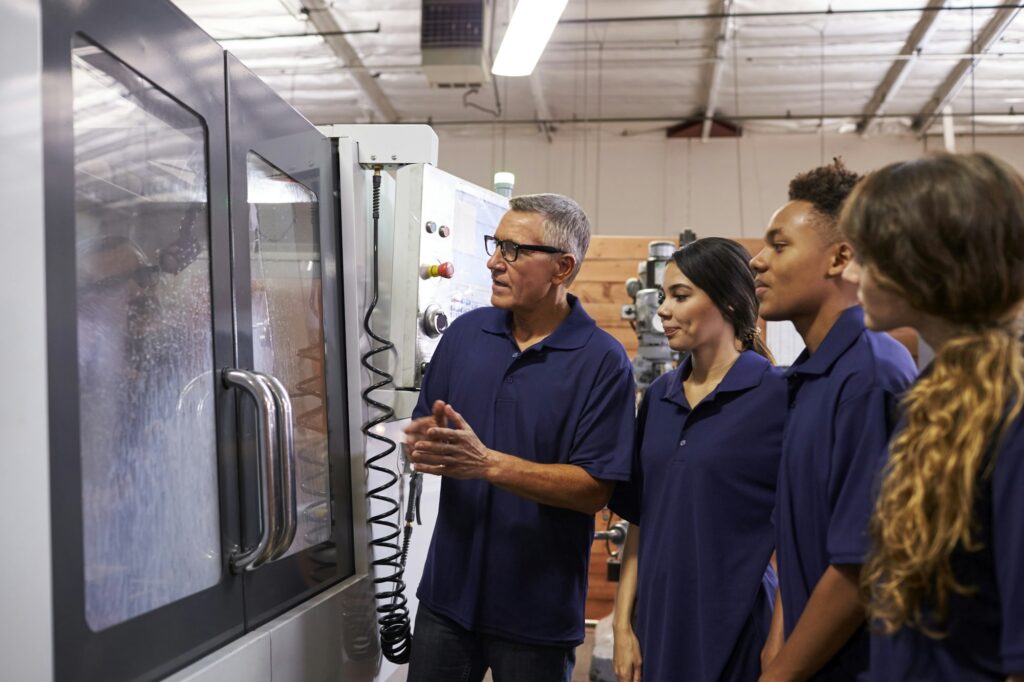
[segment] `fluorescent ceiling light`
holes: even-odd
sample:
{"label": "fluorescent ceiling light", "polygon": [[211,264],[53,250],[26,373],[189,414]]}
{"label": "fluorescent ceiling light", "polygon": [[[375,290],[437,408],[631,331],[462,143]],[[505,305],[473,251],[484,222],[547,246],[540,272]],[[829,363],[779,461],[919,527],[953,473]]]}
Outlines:
{"label": "fluorescent ceiling light", "polygon": [[569,0],[520,0],[516,7],[492,68],[492,73],[501,76],[529,76],[533,71]]}

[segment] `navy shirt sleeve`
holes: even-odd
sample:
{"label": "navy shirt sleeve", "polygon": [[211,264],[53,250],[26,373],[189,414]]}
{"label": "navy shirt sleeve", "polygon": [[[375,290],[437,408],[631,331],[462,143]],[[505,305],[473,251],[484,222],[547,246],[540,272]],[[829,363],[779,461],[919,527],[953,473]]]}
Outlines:
{"label": "navy shirt sleeve", "polygon": [[618,483],[608,506],[613,512],[631,523],[639,525],[641,521],[643,486],[644,481],[641,455],[641,448],[651,392],[649,389],[641,402],[636,421],[631,475],[628,481]]}
{"label": "navy shirt sleeve", "polygon": [[603,358],[594,384],[590,387],[583,410],[574,435],[567,463],[579,466],[596,479],[621,481],[629,479],[633,453],[633,441],[635,421],[635,387],[632,368],[623,350],[619,347],[606,353]]}
{"label": "navy shirt sleeve", "polygon": [[993,482],[993,541],[996,566],[996,573],[1002,620],[1002,638],[1000,649],[1003,660],[1004,672],[1008,675],[1024,675],[1024,442],[1019,442],[1006,449],[997,458]]}
{"label": "navy shirt sleeve", "polygon": [[838,406],[828,480],[828,494],[830,513],[826,542],[828,560],[831,565],[862,564],[869,548],[868,525],[874,501],[874,484],[887,452],[889,438],[894,424],[890,424],[897,398],[889,392],[876,387],[843,399]]}

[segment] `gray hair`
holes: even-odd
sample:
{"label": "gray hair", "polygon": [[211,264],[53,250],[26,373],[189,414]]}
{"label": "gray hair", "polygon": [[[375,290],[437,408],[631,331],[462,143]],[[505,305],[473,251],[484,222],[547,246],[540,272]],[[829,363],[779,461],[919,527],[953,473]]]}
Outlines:
{"label": "gray hair", "polygon": [[571,198],[559,194],[546,193],[519,196],[509,199],[509,210],[538,214],[543,217],[544,241],[546,245],[556,247],[574,255],[577,265],[565,284],[571,284],[579,272],[590,243],[590,222],[582,208]]}

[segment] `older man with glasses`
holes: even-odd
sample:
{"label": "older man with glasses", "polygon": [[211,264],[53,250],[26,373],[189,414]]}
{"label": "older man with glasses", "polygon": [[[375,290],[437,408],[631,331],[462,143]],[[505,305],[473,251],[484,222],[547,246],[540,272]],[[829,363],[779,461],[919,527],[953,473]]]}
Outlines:
{"label": "older man with glasses", "polygon": [[593,514],[607,503],[616,481],[629,479],[634,421],[634,383],[630,362],[621,344],[599,328],[567,289],[578,272],[590,241],[590,226],[586,215],[573,200],[553,193],[515,197],[493,236],[484,237],[492,280],[492,306],[461,315],[445,334],[426,373],[412,424],[406,429],[406,444],[418,471],[444,476],[438,518],[419,591],[409,681],[481,680],[489,668],[497,682],[569,682],[575,660],[575,647],[582,642]]}

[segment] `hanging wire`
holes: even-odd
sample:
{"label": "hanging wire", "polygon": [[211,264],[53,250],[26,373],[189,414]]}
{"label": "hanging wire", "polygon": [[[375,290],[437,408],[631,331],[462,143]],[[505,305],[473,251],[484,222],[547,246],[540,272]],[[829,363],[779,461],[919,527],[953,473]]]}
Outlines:
{"label": "hanging wire", "polygon": [[480,92],[480,88],[476,86],[471,87],[463,93],[462,103],[464,107],[473,108],[488,114],[496,118],[501,116],[501,110],[500,99],[497,98],[497,87],[495,84],[495,92],[496,108],[492,109],[485,107],[474,102],[469,101],[469,97]]}
{"label": "hanging wire", "polygon": [[819,125],[820,133],[820,165],[824,166],[826,162],[825,147],[825,125],[826,105],[825,101],[826,93],[826,32],[828,17],[826,16],[822,24],[820,31],[820,114],[821,116]]}
{"label": "hanging wire", "polygon": [[[490,25],[489,63],[493,65],[494,61],[495,29],[495,21],[498,10],[498,0],[492,0],[492,8]],[[491,134],[490,138],[491,144],[491,165],[492,173],[502,169],[497,168],[496,163],[496,150],[498,126],[498,116],[491,121]],[[494,88],[496,98],[498,91],[498,76],[495,76],[491,86]]]}
{"label": "hanging wire", "polygon": [[[491,163],[492,173],[496,172],[503,169],[498,168],[496,164],[497,150],[496,151],[498,135],[498,119],[494,119],[491,124],[491,128],[492,128],[490,137],[491,145]],[[494,87],[498,87],[496,83]]]}
{"label": "hanging wire", "polygon": [[662,146],[662,183],[661,222],[663,232],[667,226],[668,218],[668,206],[670,193],[669,190],[669,152],[671,148],[671,144],[665,143]]}
{"label": "hanging wire", "polygon": [[[980,59],[976,57],[972,57],[970,77],[971,81],[971,148],[972,152],[976,152],[976,124],[977,120],[976,113],[976,102],[975,79],[976,70]],[[975,51],[973,47],[976,39],[975,28],[975,6],[972,0],[970,13],[971,29],[971,37],[972,53]]]}
{"label": "hanging wire", "polygon": [[[582,179],[583,183],[582,196],[578,198],[585,206],[588,198],[589,152],[589,96],[590,30],[589,23],[584,23],[584,38],[583,47],[584,55],[583,96],[584,100],[583,109],[583,129],[582,133],[583,153],[582,167],[583,171]],[[589,0],[584,0],[584,11],[585,19],[589,20]]]}
{"label": "hanging wire", "polygon": [[[578,121],[579,97],[578,99],[580,73],[579,62],[580,54],[578,50],[574,54],[573,59],[574,63],[573,74],[573,122]],[[570,170],[570,186],[572,195],[576,196],[576,187],[575,183],[576,177],[577,155],[577,140],[579,132],[578,128],[574,125],[572,129],[571,141],[571,152],[572,160]]]}
{"label": "hanging wire", "polygon": [[[602,140],[603,124],[597,123],[596,146],[595,197],[594,222],[595,230],[600,226],[601,190],[600,184],[601,180]],[[603,118],[603,57],[604,43],[603,40],[599,43],[598,74],[597,111],[597,115],[599,120]]]}
{"label": "hanging wire", "polygon": [[[743,162],[741,142],[742,132],[737,130],[735,142],[737,169],[738,195],[740,215],[740,229],[741,237],[745,237],[745,207],[743,187]],[[732,29],[732,39],[727,42],[731,47],[733,57],[734,105],[734,112],[736,116],[740,116],[739,83],[739,46],[737,41],[738,29],[735,25]]]}
{"label": "hanging wire", "polygon": [[687,159],[686,170],[686,222],[685,227],[689,228],[693,228],[692,217],[692,138],[687,138],[686,161]]}
{"label": "hanging wire", "polygon": [[[507,132],[508,128],[507,119],[507,109],[502,115],[503,122],[502,129],[502,141],[501,158],[502,170],[508,170],[507,161]],[[504,95],[505,101],[508,101],[508,96],[509,78],[503,78],[502,85],[504,89]]]}

